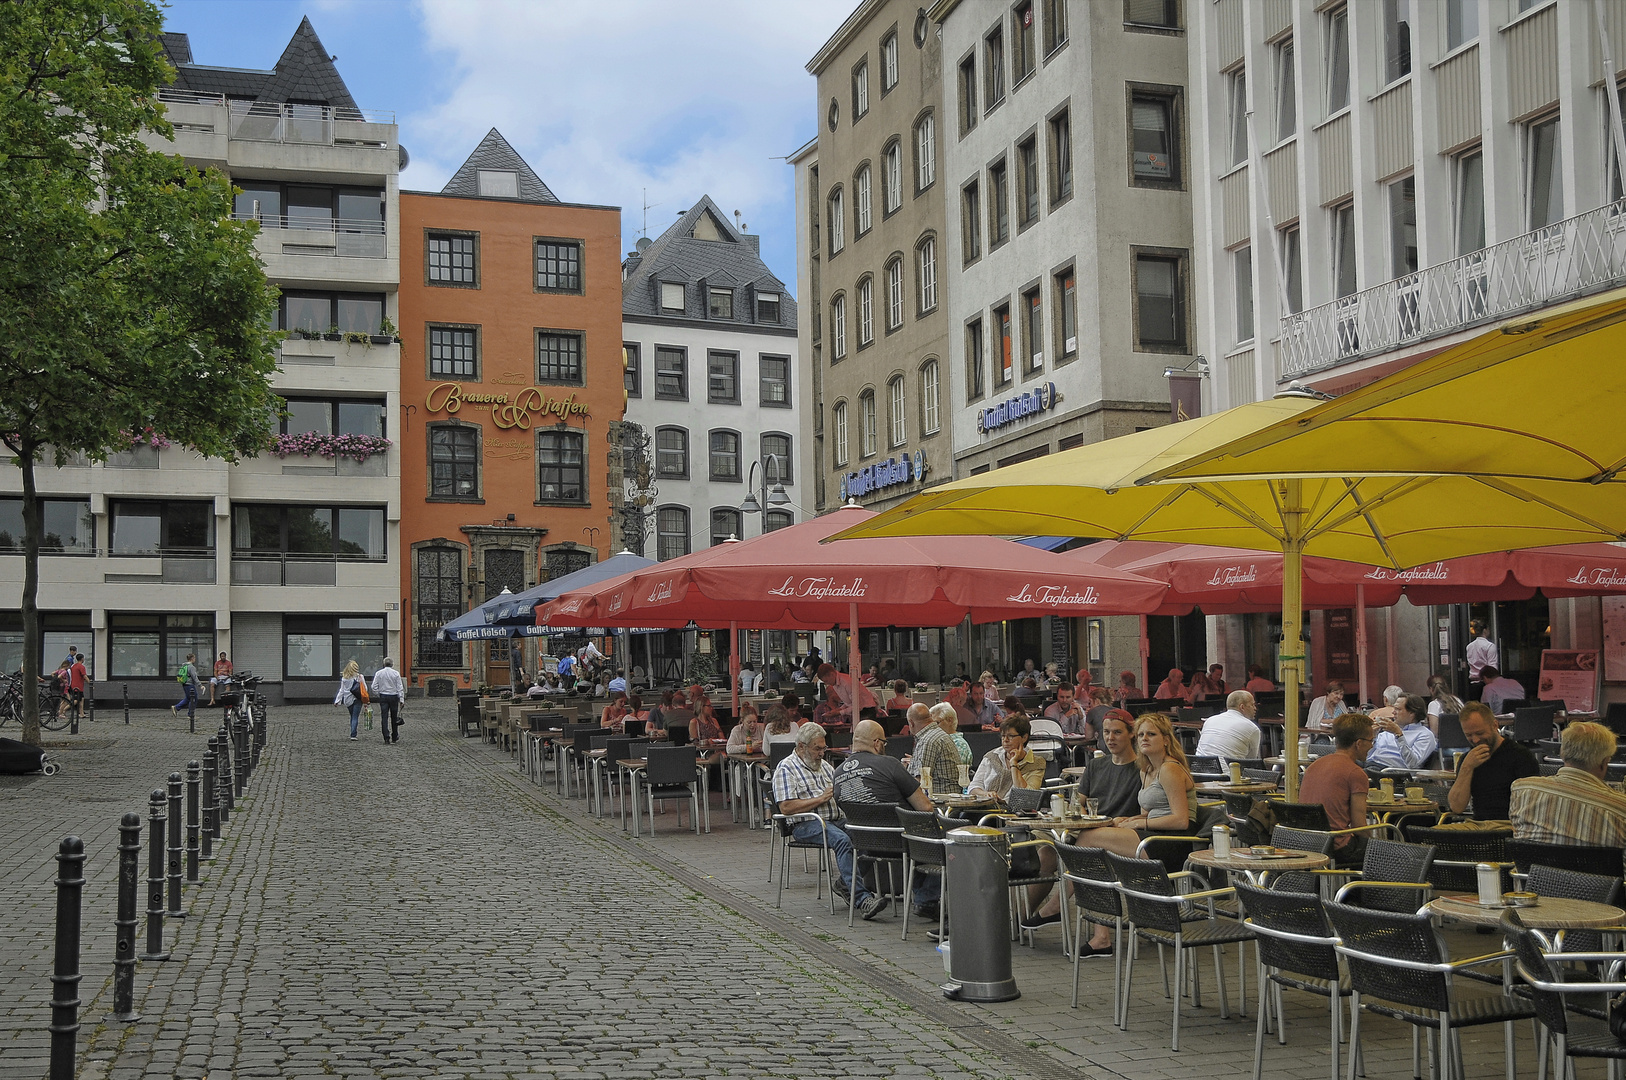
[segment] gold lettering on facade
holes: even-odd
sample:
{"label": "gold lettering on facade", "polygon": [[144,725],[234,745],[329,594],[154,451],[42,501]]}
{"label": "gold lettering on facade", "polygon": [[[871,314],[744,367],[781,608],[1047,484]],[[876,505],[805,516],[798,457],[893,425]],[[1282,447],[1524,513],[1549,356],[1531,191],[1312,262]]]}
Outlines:
{"label": "gold lettering on facade", "polygon": [[426,409],[429,413],[444,412],[448,415],[456,415],[465,402],[478,412],[489,407],[494,423],[501,429],[530,428],[534,413],[538,418],[551,416],[563,421],[572,416],[590,417],[587,405],[577,401],[575,393],[562,399],[546,396],[537,387],[526,387],[510,398],[509,394],[466,394],[457,383],[441,383],[432,388],[426,396]]}

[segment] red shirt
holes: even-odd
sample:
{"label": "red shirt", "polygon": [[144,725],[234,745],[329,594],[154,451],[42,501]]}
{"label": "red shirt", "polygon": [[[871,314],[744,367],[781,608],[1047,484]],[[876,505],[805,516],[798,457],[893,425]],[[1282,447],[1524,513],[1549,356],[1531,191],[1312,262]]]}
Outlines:
{"label": "red shirt", "polygon": [[228,660],[217,660],[214,666],[214,675],[218,677],[223,676],[229,676],[232,672],[232,663]]}
{"label": "red shirt", "polygon": [[[1317,759],[1307,768],[1300,785],[1299,797],[1301,802],[1321,804],[1325,809],[1333,830],[1349,829],[1366,822],[1352,822],[1350,799],[1354,794],[1366,794],[1370,786],[1369,776],[1345,753],[1334,753]],[[1351,836],[1335,837],[1335,846],[1341,848],[1350,842]]]}
{"label": "red shirt", "polygon": [[68,682],[70,690],[82,692],[86,687],[87,674],[84,664],[77,661],[70,669]]}

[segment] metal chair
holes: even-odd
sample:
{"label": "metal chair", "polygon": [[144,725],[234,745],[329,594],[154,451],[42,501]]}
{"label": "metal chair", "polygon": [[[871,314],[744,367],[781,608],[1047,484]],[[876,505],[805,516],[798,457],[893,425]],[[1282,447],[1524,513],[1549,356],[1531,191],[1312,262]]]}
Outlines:
{"label": "metal chair", "polygon": [[1374,839],[1369,842],[1360,870],[1326,869],[1311,872],[1325,879],[1344,877],[1352,879],[1339,890],[1338,900],[1352,890],[1362,898],[1363,906],[1375,910],[1409,914],[1416,911],[1426,900],[1430,889],[1429,878],[1435,851],[1433,846]]}
{"label": "metal chair", "polygon": [[1359,1053],[1361,1012],[1373,1012],[1413,1025],[1413,1076],[1419,1075],[1417,1028],[1429,1030],[1430,1056],[1436,1063],[1435,1077],[1463,1077],[1459,1029],[1493,1023],[1504,1023],[1507,1080],[1515,1080],[1513,1021],[1531,1018],[1536,1014],[1530,1004],[1508,996],[1472,996],[1458,1000],[1453,976],[1466,969],[1492,963],[1500,964],[1509,954],[1501,951],[1453,962],[1429,914],[1398,914],[1333,902],[1324,907],[1340,941],[1335,950],[1345,959],[1354,1004],[1350,1039],[1353,1053]]}
{"label": "metal chair", "polygon": [[[1209,917],[1190,923],[1181,916],[1193,901],[1234,895],[1234,888],[1212,889],[1185,894],[1177,893],[1173,878],[1159,860],[1127,858],[1108,851],[1105,856],[1116,877],[1124,899],[1133,938],[1137,937],[1157,945],[1161,956],[1165,944],[1175,949],[1172,1037],[1171,1050],[1179,1051],[1180,1002],[1188,971],[1185,953],[1187,949],[1212,946],[1222,1019],[1229,1017],[1221,953],[1223,944],[1244,943],[1254,937],[1251,929],[1232,919]],[[1122,989],[1119,1027],[1127,1031],[1127,1013],[1134,972],[1134,955],[1130,955]],[[1190,965],[1194,1007],[1201,1007],[1200,978],[1196,964]]]}
{"label": "metal chair", "polygon": [[1623,870],[1623,857],[1621,848],[1584,845],[1562,845],[1510,839],[1507,843],[1507,855],[1520,873],[1528,872],[1534,866],[1541,865],[1605,876],[1621,878]]}
{"label": "metal chair", "polygon": [[1209,780],[1229,780],[1228,770],[1217,756],[1194,756],[1188,757],[1188,766],[1193,778],[1200,781]]}
{"label": "metal chair", "polygon": [[1506,845],[1512,834],[1511,830],[1476,830],[1444,829],[1407,824],[1403,830],[1409,842],[1432,845],[1436,851],[1428,880],[1438,892],[1473,892],[1477,890],[1477,865],[1488,862],[1501,869],[1503,892],[1509,888],[1508,871],[1512,867],[1507,858]]}
{"label": "metal chair", "polygon": [[1319,803],[1298,803],[1282,801],[1273,801],[1272,806],[1278,823],[1294,828],[1312,830],[1331,831],[1331,824],[1324,806]]}
{"label": "metal chair", "polygon": [[[686,798],[690,803],[691,821],[697,836],[700,832],[700,823],[698,750],[695,746],[673,747],[650,746],[648,753],[646,767],[639,781],[649,802],[650,826],[651,835],[655,833],[654,803]],[[678,821],[681,827],[681,810]]]}
{"label": "metal chair", "polygon": [[1255,1033],[1254,1080],[1260,1080],[1265,1037],[1274,997],[1274,1012],[1279,1045],[1286,1045],[1285,1016],[1281,993],[1283,986],[1327,997],[1329,1003],[1330,1029],[1331,1080],[1339,1080],[1340,1043],[1342,1036],[1342,1000],[1352,994],[1347,977],[1343,976],[1335,949],[1337,942],[1318,896],[1299,892],[1284,892],[1238,883],[1235,889],[1248,918],[1243,921],[1255,932],[1261,994]]}
{"label": "metal chair", "polygon": [[1514,710],[1513,732],[1512,737],[1515,742],[1530,744],[1543,740],[1551,740],[1554,736],[1556,706],[1535,705]]}
{"label": "metal chair", "polygon": [[[1531,865],[1529,874],[1525,876],[1524,888],[1541,896],[1579,900],[1618,906],[1623,889],[1621,878],[1562,869],[1541,864]],[[1599,951],[1603,946],[1601,931],[1570,929],[1563,934],[1565,951]]]}
{"label": "metal chair", "polygon": [[1067,907],[1072,906],[1073,973],[1072,1008],[1078,1008],[1078,984],[1082,946],[1087,940],[1084,930],[1086,924],[1112,926],[1114,970],[1114,1024],[1121,1027],[1121,993],[1123,962],[1122,928],[1124,919],[1123,901],[1111,867],[1101,849],[1059,843],[1056,848],[1062,871],[1063,885],[1063,921],[1068,923]]}
{"label": "metal chair", "polygon": [[[946,879],[946,831],[940,818],[934,811],[918,811],[898,806],[896,816],[903,829],[905,882],[912,886],[917,872]],[[938,906],[939,914],[938,937],[942,938],[946,920],[947,892],[945,887],[941,892]],[[911,905],[904,910],[902,939],[907,940]]]}
{"label": "metal chair", "polygon": [[905,904],[909,902],[909,888],[903,874],[906,851],[903,828],[898,822],[895,807],[875,804],[844,804],[837,802],[845,820],[840,826],[850,839],[853,850],[853,885],[848,894],[848,926],[852,926],[858,892],[857,884],[866,864],[875,869],[876,892]]}
{"label": "metal chair", "polygon": [[827,876],[830,881],[830,912],[835,914],[834,872],[831,868],[831,856],[826,833],[821,829],[817,839],[799,839],[794,836],[795,825],[810,820],[824,821],[820,815],[811,811],[790,815],[780,813],[777,802],[770,795],[768,808],[775,842],[770,849],[770,881],[773,876],[774,850],[779,852],[779,878],[776,907],[782,907],[782,896],[788,877],[788,860],[791,849],[801,849],[805,853],[816,850],[821,854],[816,885],[816,900],[824,895],[824,883]]}
{"label": "metal chair", "polygon": [[[1612,1034],[1606,1021],[1585,1015],[1572,1016],[1566,997],[1571,994],[1604,994],[1604,1000],[1626,989],[1626,983],[1619,979],[1621,953],[1549,952],[1538,933],[1524,925],[1515,909],[1502,914],[1501,927],[1504,939],[1512,944],[1517,974],[1525,981],[1542,1034],[1538,1054],[1538,1080],[1545,1080],[1548,1047],[1552,1045],[1559,1077],[1567,1076],[1569,1058],[1607,1059],[1609,1077],[1614,1078],[1620,1072],[1615,1062],[1626,1059],[1626,1043]],[[1552,959],[1610,963],[1609,980],[1566,981]]]}

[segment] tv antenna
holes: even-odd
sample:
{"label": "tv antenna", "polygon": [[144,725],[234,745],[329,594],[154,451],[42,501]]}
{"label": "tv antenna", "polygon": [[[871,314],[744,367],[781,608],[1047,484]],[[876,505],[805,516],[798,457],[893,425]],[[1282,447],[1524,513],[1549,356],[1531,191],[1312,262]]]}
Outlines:
{"label": "tv antenna", "polygon": [[647,237],[647,211],[660,205],[647,203],[647,188],[643,188],[643,222],[641,236]]}

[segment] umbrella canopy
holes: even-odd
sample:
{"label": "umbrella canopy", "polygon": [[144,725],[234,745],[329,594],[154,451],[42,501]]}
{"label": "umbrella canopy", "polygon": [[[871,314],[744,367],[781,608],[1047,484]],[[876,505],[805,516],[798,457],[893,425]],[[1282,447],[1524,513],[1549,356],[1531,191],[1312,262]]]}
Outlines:
{"label": "umbrella canopy", "polygon": [[504,589],[502,593],[442,626],[436,637],[440,640],[466,641],[517,636],[539,636],[553,632],[548,626],[537,623],[534,607],[565,592],[585,588],[607,579],[623,575],[640,568],[653,565],[655,561],[627,552],[622,552],[610,558],[516,594]]}

